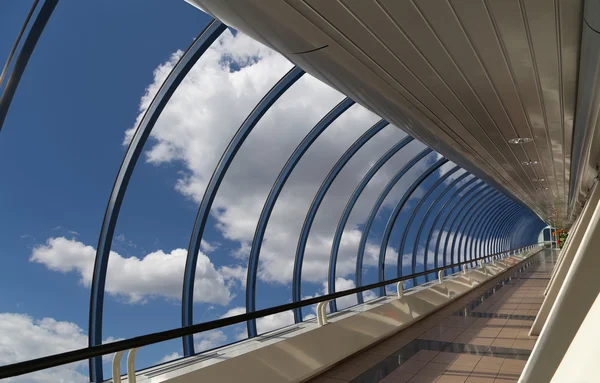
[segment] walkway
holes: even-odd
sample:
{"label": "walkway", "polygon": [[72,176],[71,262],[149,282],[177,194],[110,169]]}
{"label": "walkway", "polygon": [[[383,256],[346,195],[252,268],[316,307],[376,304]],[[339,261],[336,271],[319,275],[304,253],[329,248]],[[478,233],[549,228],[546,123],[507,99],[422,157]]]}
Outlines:
{"label": "walkway", "polygon": [[543,300],[543,292],[548,282],[558,251],[544,250],[535,256],[535,263],[523,272],[512,270],[486,283],[457,301],[395,335],[309,381],[311,383],[371,383],[376,382],[393,383],[501,383],[516,382],[530,354],[537,337],[528,337],[528,332]]}

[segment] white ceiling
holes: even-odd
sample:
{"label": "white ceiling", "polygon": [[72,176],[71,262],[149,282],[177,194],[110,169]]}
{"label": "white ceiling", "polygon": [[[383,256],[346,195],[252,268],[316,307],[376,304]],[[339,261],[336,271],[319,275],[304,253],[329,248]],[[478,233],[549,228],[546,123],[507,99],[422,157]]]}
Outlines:
{"label": "white ceiling", "polygon": [[[576,100],[582,20],[582,0],[298,0],[188,0],[233,27],[274,48],[304,69],[398,126],[473,173],[503,189],[528,205],[543,218],[561,225],[566,219],[569,194],[573,124]],[[508,144],[509,140],[517,137],[533,138],[533,142],[519,145]],[[523,163],[530,161],[538,161],[530,166]]]}

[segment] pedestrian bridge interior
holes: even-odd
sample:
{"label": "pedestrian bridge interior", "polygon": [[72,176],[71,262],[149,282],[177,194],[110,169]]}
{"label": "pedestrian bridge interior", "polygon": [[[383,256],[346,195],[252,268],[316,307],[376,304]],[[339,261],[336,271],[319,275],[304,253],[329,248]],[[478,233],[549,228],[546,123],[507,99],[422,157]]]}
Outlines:
{"label": "pedestrian bridge interior", "polygon": [[[594,324],[600,319],[600,258],[594,250],[600,243],[600,189],[596,187],[600,130],[596,131],[600,106],[600,0],[412,0],[261,1],[188,0],[190,12],[205,12],[213,18],[175,63],[136,126],[116,176],[99,234],[90,292],[88,347],[0,367],[0,378],[15,377],[88,359],[90,382],[309,382],[313,383],[372,382],[599,382],[600,377],[593,363],[600,357],[600,333]],[[103,344],[103,315],[107,270],[121,205],[136,165],[163,110],[195,65],[233,29],[279,53],[289,64],[288,70],[272,84],[233,133],[206,183],[191,230],[182,284],[181,327]],[[248,155],[243,146],[270,111],[310,75],[344,96],[302,136],[274,180],[258,215],[248,253],[244,313],[205,322],[193,304],[199,253],[219,191],[234,162]],[[349,120],[359,107],[373,119],[323,174],[306,210],[290,265],[292,280],[287,303],[267,308],[257,302],[261,255],[269,222],[287,183],[326,133],[345,134],[339,123]],[[361,150],[376,142],[387,142],[376,158],[365,161],[357,182],[350,186],[331,231],[324,293],[312,297],[303,292],[303,267],[310,257],[309,236],[337,178],[361,157]],[[6,123],[12,99],[27,96],[17,91],[20,79],[27,75],[27,64],[60,2],[56,0],[41,0],[34,3],[1,76],[0,130],[16,128]],[[181,339],[182,358],[136,370],[136,350],[173,339]],[[196,350],[194,335],[236,324],[244,324],[248,338],[210,350]],[[295,324],[261,333],[258,319],[292,311]],[[357,207],[361,196],[374,185],[383,168],[393,170],[364,210]],[[344,231],[353,225],[360,229],[356,249],[349,256],[343,245]],[[352,287],[337,286],[342,263],[350,259]],[[109,354],[113,358],[107,369],[102,357]],[[352,213],[365,211],[356,225]],[[569,232],[565,243],[557,233]]]}

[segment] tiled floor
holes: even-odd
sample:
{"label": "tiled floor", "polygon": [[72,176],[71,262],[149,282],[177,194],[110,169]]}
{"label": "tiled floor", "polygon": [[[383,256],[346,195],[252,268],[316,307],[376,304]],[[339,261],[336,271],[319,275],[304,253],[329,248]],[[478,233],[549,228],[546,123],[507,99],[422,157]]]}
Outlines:
{"label": "tiled floor", "polygon": [[549,250],[545,250],[535,256],[536,262],[524,271],[513,270],[483,285],[455,302],[371,348],[347,360],[314,379],[309,383],[341,383],[345,382],[362,383],[382,382],[435,383],[455,382],[462,383],[484,383],[516,382],[535,343],[537,337],[529,337],[528,332],[543,300],[543,292],[548,282],[556,254]]}

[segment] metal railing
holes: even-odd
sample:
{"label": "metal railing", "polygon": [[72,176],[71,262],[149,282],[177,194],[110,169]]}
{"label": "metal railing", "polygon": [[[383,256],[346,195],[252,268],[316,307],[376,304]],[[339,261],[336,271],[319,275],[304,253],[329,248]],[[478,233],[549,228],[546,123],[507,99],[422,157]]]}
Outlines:
{"label": "metal railing", "polygon": [[131,338],[101,345],[79,349],[49,356],[29,360],[0,367],[0,379],[17,376],[92,358],[113,353],[122,352],[198,333],[221,328],[270,315],[276,314],[306,306],[318,304],[391,284],[401,285],[403,281],[434,273],[438,274],[446,270],[475,262],[478,263],[489,258],[501,259],[542,245],[539,243],[529,245],[492,254],[421,272],[338,292],[247,313],[206,322]]}

